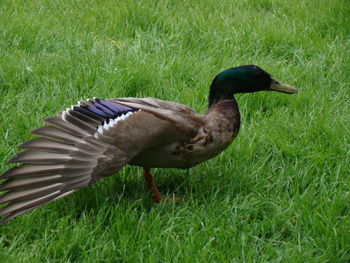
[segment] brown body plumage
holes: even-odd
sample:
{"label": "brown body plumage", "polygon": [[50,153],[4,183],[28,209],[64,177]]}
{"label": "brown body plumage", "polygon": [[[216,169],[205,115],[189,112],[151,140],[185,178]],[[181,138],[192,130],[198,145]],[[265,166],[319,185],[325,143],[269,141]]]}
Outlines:
{"label": "brown body plumage", "polygon": [[[212,158],[224,150],[233,140],[237,135],[240,125],[240,118],[237,103],[233,100],[228,101],[223,101],[215,105],[207,111],[203,116],[192,112],[190,116],[191,122],[188,123],[187,129],[190,131],[187,137],[177,141],[167,142],[163,144],[143,150],[130,161],[130,164],[144,167],[161,168],[190,168],[202,162]],[[168,138],[170,132],[162,136]],[[168,105],[172,102],[166,102]]]}

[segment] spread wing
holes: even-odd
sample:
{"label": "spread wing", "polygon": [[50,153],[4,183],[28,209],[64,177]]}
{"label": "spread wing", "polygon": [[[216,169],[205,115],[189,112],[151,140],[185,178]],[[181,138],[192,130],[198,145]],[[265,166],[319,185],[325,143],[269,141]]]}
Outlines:
{"label": "spread wing", "polygon": [[57,116],[48,118],[44,120],[48,125],[31,132],[39,137],[20,144],[19,148],[25,150],[10,160],[10,163],[20,163],[20,165],[12,168],[0,175],[0,179],[6,179],[0,185],[0,191],[6,191],[0,198],[0,204],[7,204],[0,209],[0,224],[3,224],[16,217],[35,208],[63,197],[116,172],[120,169],[142,150],[162,144],[191,138],[197,131],[199,123],[193,110],[186,113],[178,108],[160,100],[145,99],[132,101],[128,99],[115,99],[107,100],[95,99],[80,103],[62,112]]}

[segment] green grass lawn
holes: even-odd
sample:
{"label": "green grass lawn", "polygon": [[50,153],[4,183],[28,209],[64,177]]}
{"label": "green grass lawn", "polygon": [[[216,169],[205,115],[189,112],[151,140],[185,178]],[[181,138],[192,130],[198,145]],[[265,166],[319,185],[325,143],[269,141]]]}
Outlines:
{"label": "green grass lawn", "polygon": [[102,98],[131,96],[138,97],[150,96],[185,103],[201,113],[206,109],[209,86],[213,77],[223,69],[244,64],[258,64],[277,79],[299,88],[299,94],[292,96],[271,92],[237,95],[242,117],[240,134],[230,148],[214,159],[189,170],[155,169],[155,178],[161,192],[168,197],[173,194],[188,199],[183,202],[154,204],[139,168],[127,167],[115,175],[65,198],[17,218],[0,229],[0,262],[258,262],[350,262],[350,80],[350,6],[347,0],[274,1],[270,0],[142,1],[105,1],[1,0],[0,8],[0,172],[10,168],[6,161],[16,153],[18,144],[31,138],[29,131],[42,125],[42,118],[55,114],[78,101],[96,96]]}

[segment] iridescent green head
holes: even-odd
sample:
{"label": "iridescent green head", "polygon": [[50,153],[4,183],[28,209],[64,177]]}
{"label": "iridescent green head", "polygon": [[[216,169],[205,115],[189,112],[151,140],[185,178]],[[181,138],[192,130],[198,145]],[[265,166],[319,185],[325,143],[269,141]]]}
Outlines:
{"label": "iridescent green head", "polygon": [[290,94],[298,92],[294,87],[279,82],[273,79],[270,74],[269,74],[259,67],[254,65],[245,65],[237,67],[228,69],[223,71],[216,76],[213,81],[210,88],[209,102],[209,106],[219,101],[224,100],[228,100],[232,99],[234,94],[239,93],[249,93],[259,91],[277,91]]}

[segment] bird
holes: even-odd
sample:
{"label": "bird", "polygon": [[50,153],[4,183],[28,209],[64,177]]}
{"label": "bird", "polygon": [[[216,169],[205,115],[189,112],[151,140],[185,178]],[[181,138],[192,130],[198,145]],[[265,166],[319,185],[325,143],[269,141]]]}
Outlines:
{"label": "bird", "polygon": [[0,224],[4,224],[22,214],[71,194],[104,178],[114,174],[126,165],[138,166],[144,168],[144,178],[152,194],[154,202],[159,203],[163,199],[154,182],[151,168],[173,168],[188,169],[214,157],[226,149],[236,137],[240,128],[240,114],[237,102],[234,96],[238,93],[250,93],[260,91],[276,91],[289,94],[297,93],[297,89],[274,79],[271,75],[256,65],[243,65],[224,70],[215,77],[210,85],[207,110],[202,114],[183,104],[149,97],[143,98],[130,97],[105,99],[95,98],[79,102],[54,116],[44,119],[46,125],[30,132],[37,137],[18,145],[18,148],[24,150],[8,161],[18,164],[1,174],[0,194]]}

